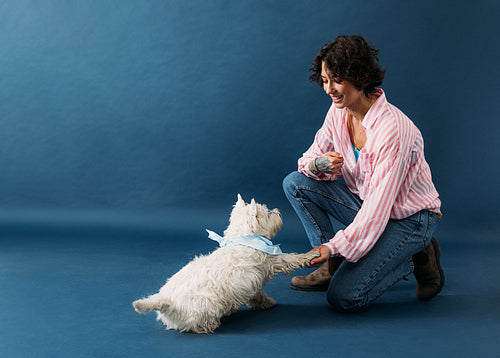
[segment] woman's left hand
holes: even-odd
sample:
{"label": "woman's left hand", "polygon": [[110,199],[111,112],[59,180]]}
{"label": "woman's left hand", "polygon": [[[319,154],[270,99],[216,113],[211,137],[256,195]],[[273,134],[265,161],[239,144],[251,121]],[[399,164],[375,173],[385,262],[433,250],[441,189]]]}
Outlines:
{"label": "woman's left hand", "polygon": [[317,247],[311,250],[311,251],[318,250],[320,251],[320,256],[315,258],[311,261],[311,267],[318,266],[319,266],[325,262],[330,258],[330,250],[327,246],[323,245],[321,245]]}

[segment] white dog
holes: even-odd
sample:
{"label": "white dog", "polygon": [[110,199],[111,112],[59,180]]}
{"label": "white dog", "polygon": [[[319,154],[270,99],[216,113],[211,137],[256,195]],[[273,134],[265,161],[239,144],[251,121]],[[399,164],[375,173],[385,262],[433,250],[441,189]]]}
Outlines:
{"label": "white dog", "polygon": [[200,333],[211,333],[219,326],[221,318],[237,310],[245,304],[254,309],[269,309],[277,303],[261,290],[269,279],[279,273],[289,273],[298,268],[308,267],[312,259],[319,256],[319,250],[303,254],[283,254],[277,245],[273,245],[268,239],[272,239],[282,227],[281,215],[277,209],[269,210],[265,205],[257,204],[254,199],[247,205],[238,193],[238,200],[234,206],[230,219],[230,224],[224,232],[224,238],[209,231],[209,237],[220,242],[220,247],[209,255],[197,257],[169,279],[159,292],[146,298],[132,302],[136,312],[143,313],[155,310],[159,319],[170,329]]}

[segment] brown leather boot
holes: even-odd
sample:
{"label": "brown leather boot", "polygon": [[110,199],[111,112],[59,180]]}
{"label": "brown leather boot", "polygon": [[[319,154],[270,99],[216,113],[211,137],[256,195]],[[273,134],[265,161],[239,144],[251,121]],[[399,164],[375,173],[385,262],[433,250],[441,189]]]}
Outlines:
{"label": "brown leather boot", "polygon": [[445,279],[443,271],[440,265],[440,259],[441,253],[439,244],[436,238],[432,238],[430,245],[423,250],[412,256],[412,258],[414,265],[414,272],[417,282],[417,286],[415,292],[418,299],[424,301],[430,300],[439,294],[443,287],[445,282]]}
{"label": "brown leather boot", "polygon": [[341,257],[335,257],[330,259],[324,263],[316,270],[309,274],[305,276],[297,276],[292,278],[290,285],[292,289],[303,291],[327,291],[331,278],[336,271],[344,259]]}

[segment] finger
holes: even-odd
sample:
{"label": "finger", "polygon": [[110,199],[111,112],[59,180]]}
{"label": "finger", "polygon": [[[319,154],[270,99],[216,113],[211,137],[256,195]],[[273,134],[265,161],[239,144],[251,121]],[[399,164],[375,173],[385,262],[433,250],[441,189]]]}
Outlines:
{"label": "finger", "polygon": [[329,256],[321,256],[316,258],[312,260],[311,261],[311,265],[318,265],[322,264],[326,261],[328,260]]}
{"label": "finger", "polygon": [[323,155],[333,158],[343,159],[342,155],[340,153],[336,152],[327,152]]}
{"label": "finger", "polygon": [[315,267],[319,266],[323,264],[323,262],[316,261],[318,260],[316,259],[312,260],[310,263],[310,267]]}
{"label": "finger", "polygon": [[343,159],[339,158],[329,158],[330,160],[330,164],[332,168],[340,165],[343,165],[344,162]]}
{"label": "finger", "polygon": [[321,247],[316,247],[316,248],[310,251],[311,252],[315,250],[318,256],[314,258],[310,261],[310,265],[317,265],[319,260],[320,258],[321,260]]}
{"label": "finger", "polygon": [[335,163],[331,165],[331,169],[333,173],[339,172],[342,168],[343,167],[343,163],[342,162],[340,163]]}
{"label": "finger", "polygon": [[320,260],[320,258],[316,258],[311,261],[311,266],[319,266],[323,264],[326,260],[327,259]]}
{"label": "finger", "polygon": [[325,156],[329,161],[332,166],[335,165],[337,165],[344,162],[344,158],[343,157],[339,157]]}

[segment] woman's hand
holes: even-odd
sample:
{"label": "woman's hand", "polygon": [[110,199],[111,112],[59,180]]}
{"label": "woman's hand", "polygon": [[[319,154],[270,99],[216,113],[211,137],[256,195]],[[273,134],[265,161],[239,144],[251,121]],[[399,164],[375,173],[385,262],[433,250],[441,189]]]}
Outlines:
{"label": "woman's hand", "polygon": [[321,245],[311,250],[312,251],[319,250],[320,252],[320,256],[313,259],[310,263],[311,267],[320,266],[330,258],[330,250],[327,246],[323,245]]}
{"label": "woman's hand", "polygon": [[340,153],[336,152],[328,152],[312,161],[310,166],[311,166],[312,171],[323,172],[323,173],[332,174],[336,173],[341,170],[344,160]]}

